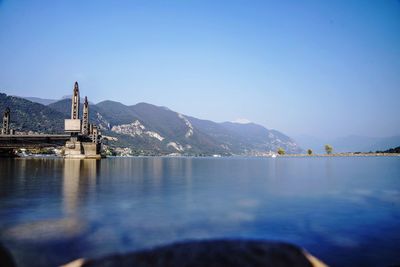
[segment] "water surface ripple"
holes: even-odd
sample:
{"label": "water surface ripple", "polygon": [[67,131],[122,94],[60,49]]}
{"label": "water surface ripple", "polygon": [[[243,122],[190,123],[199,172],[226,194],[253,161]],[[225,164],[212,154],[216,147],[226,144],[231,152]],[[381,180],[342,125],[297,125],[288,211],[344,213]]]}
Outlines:
{"label": "water surface ripple", "polygon": [[245,238],[287,241],[301,246],[333,266],[386,266],[400,263],[400,157],[347,157],[271,158],[110,158],[99,161],[93,160],[35,159],[0,159],[0,240],[11,251],[19,266],[54,266],[81,257],[94,257],[117,252],[125,252],[183,240],[218,238]]}

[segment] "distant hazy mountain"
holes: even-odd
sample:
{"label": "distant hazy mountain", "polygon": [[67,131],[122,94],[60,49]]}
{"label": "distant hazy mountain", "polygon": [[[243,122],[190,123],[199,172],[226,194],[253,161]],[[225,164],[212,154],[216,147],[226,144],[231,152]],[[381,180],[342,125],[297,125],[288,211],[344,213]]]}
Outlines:
{"label": "distant hazy mountain", "polygon": [[388,153],[400,153],[400,146],[394,148],[392,148],[385,151],[383,151],[381,152]]}
{"label": "distant hazy mountain", "polygon": [[333,141],[332,144],[336,151],[341,152],[355,151],[364,152],[374,151],[381,150],[386,150],[390,148],[398,146],[400,143],[400,136],[384,137],[373,137],[357,136],[354,135],[350,136],[339,138]]}
{"label": "distant hazy mountain", "polygon": [[395,136],[382,138],[381,138],[375,143],[372,145],[370,150],[373,151],[384,149],[388,149],[396,147],[398,147],[400,143],[400,135]]}
{"label": "distant hazy mountain", "polygon": [[[113,101],[104,101],[94,105],[90,105],[90,120],[99,125],[105,135],[116,136],[119,140],[115,145],[128,146],[138,150],[155,151],[162,153],[203,154],[240,154],[253,155],[270,151],[275,151],[280,147],[284,148],[288,153],[297,153],[302,150],[295,142],[287,136],[275,130],[269,130],[262,126],[252,123],[245,124],[228,122],[224,123],[218,123],[207,120],[202,120],[181,114],[166,108],[144,103],[129,106]],[[66,115],[70,114],[71,99],[65,99],[48,105],[53,109]]]}
{"label": "distant hazy mountain", "polygon": [[32,102],[38,103],[44,105],[48,105],[57,101],[59,100],[51,99],[46,99],[35,97],[25,97],[15,96],[21,98],[28,100]]}
{"label": "distant hazy mountain", "polygon": [[324,145],[330,143],[329,140],[325,140],[320,138],[309,135],[301,134],[303,135],[300,135],[294,136],[294,138],[301,147],[306,150],[308,149],[312,149],[314,153],[324,153]]}
{"label": "distant hazy mountain", "polygon": [[384,137],[372,137],[351,135],[334,139],[322,139],[310,136],[304,135],[300,135],[295,137],[299,145],[305,149],[311,148],[314,152],[319,153],[324,153],[324,144],[330,144],[333,146],[334,152],[368,152],[372,151],[374,152],[378,150],[383,151],[393,147],[397,147],[400,143],[400,136]]}
{"label": "distant hazy mountain", "polygon": [[[61,101],[59,100],[71,99],[71,95],[68,96],[66,95],[64,96],[62,96],[61,99],[47,99],[35,97],[31,97],[15,96],[16,97],[21,98],[37,103],[44,105],[49,105],[56,102]],[[81,97],[80,100],[82,104],[84,101],[84,97]],[[90,104],[94,104],[93,103],[89,101]]]}
{"label": "distant hazy mountain", "polygon": [[[71,99],[71,95],[65,95],[61,97],[62,98],[53,102],[53,103],[58,101],[60,100]],[[83,103],[85,99],[85,97],[81,95],[80,98],[80,103]],[[88,99],[89,104],[95,104],[89,100],[91,99]]]}

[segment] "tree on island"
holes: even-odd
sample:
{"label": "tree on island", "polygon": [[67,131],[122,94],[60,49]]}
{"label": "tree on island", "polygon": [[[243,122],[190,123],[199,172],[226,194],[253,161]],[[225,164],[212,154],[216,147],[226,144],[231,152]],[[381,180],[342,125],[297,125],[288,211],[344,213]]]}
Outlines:
{"label": "tree on island", "polygon": [[331,154],[333,150],[333,147],[331,145],[327,144],[325,146],[325,150],[327,154]]}
{"label": "tree on island", "polygon": [[284,155],[285,154],[285,150],[284,149],[280,147],[279,149],[278,147],[277,153],[280,155]]}
{"label": "tree on island", "polygon": [[312,155],[313,153],[314,152],[310,149],[308,149],[307,152],[308,155]]}

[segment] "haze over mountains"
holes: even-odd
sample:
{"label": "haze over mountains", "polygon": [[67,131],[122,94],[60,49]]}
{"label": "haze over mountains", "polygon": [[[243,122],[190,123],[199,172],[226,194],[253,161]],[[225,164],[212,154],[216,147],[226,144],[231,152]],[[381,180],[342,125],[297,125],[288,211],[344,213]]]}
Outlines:
{"label": "haze over mountains", "polygon": [[335,152],[372,152],[385,150],[399,146],[400,142],[400,135],[385,137],[374,137],[355,135],[351,135],[337,138],[325,139],[312,136],[308,135],[299,135],[294,137],[297,142],[302,148],[306,149],[310,148],[316,153],[324,153],[324,145],[329,144],[333,146]]}
{"label": "haze over mountains", "polygon": [[[276,130],[270,130],[260,125],[252,123],[236,123],[230,122],[218,123],[208,120],[204,120],[181,114],[166,108],[144,103],[128,106],[121,103],[107,100],[94,105],[89,106],[89,118],[91,122],[99,126],[103,134],[107,136],[116,137],[119,141],[109,141],[110,146],[129,147],[136,151],[145,151],[149,154],[167,154],[171,153],[188,154],[257,155],[271,151],[276,151],[280,146],[289,153],[298,153],[302,150],[291,138]],[[64,99],[45,105],[21,98],[8,96],[0,94],[0,108],[4,110],[7,105],[11,108],[11,116],[12,126],[17,130],[23,131],[30,130],[42,132],[63,132],[64,119],[70,117],[71,99]],[[46,104],[49,100],[33,99]]]}
{"label": "haze over mountains", "polygon": [[16,97],[23,98],[30,101],[44,105],[48,105],[52,103],[59,101],[55,99],[47,99],[35,97],[28,97],[14,96]]}

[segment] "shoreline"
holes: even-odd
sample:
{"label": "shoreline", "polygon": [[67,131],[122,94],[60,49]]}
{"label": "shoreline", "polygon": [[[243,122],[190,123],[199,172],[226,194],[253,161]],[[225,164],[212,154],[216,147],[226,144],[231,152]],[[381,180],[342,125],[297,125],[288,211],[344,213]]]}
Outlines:
{"label": "shoreline", "polygon": [[[277,158],[298,157],[400,157],[400,153],[336,153],[332,154],[314,154],[310,155],[306,154],[292,154],[276,155]],[[230,156],[222,155],[217,157],[213,156],[180,155],[173,155],[175,156],[167,155],[148,155],[144,156],[138,155],[132,155],[128,156],[106,156],[100,159],[110,158],[155,158],[159,157],[168,158],[213,158],[217,159],[224,158],[273,158],[275,157],[267,156],[243,155],[228,155]],[[48,154],[34,154],[36,155],[17,156],[12,158],[27,159],[39,159],[43,158],[50,159],[73,159],[64,156]],[[101,158],[89,158],[92,159],[99,159]],[[77,159],[84,159],[82,158],[74,158]]]}
{"label": "shoreline", "polygon": [[336,153],[332,154],[314,154],[310,155],[306,154],[291,154],[279,155],[276,157],[396,157],[400,156],[400,153]]}

